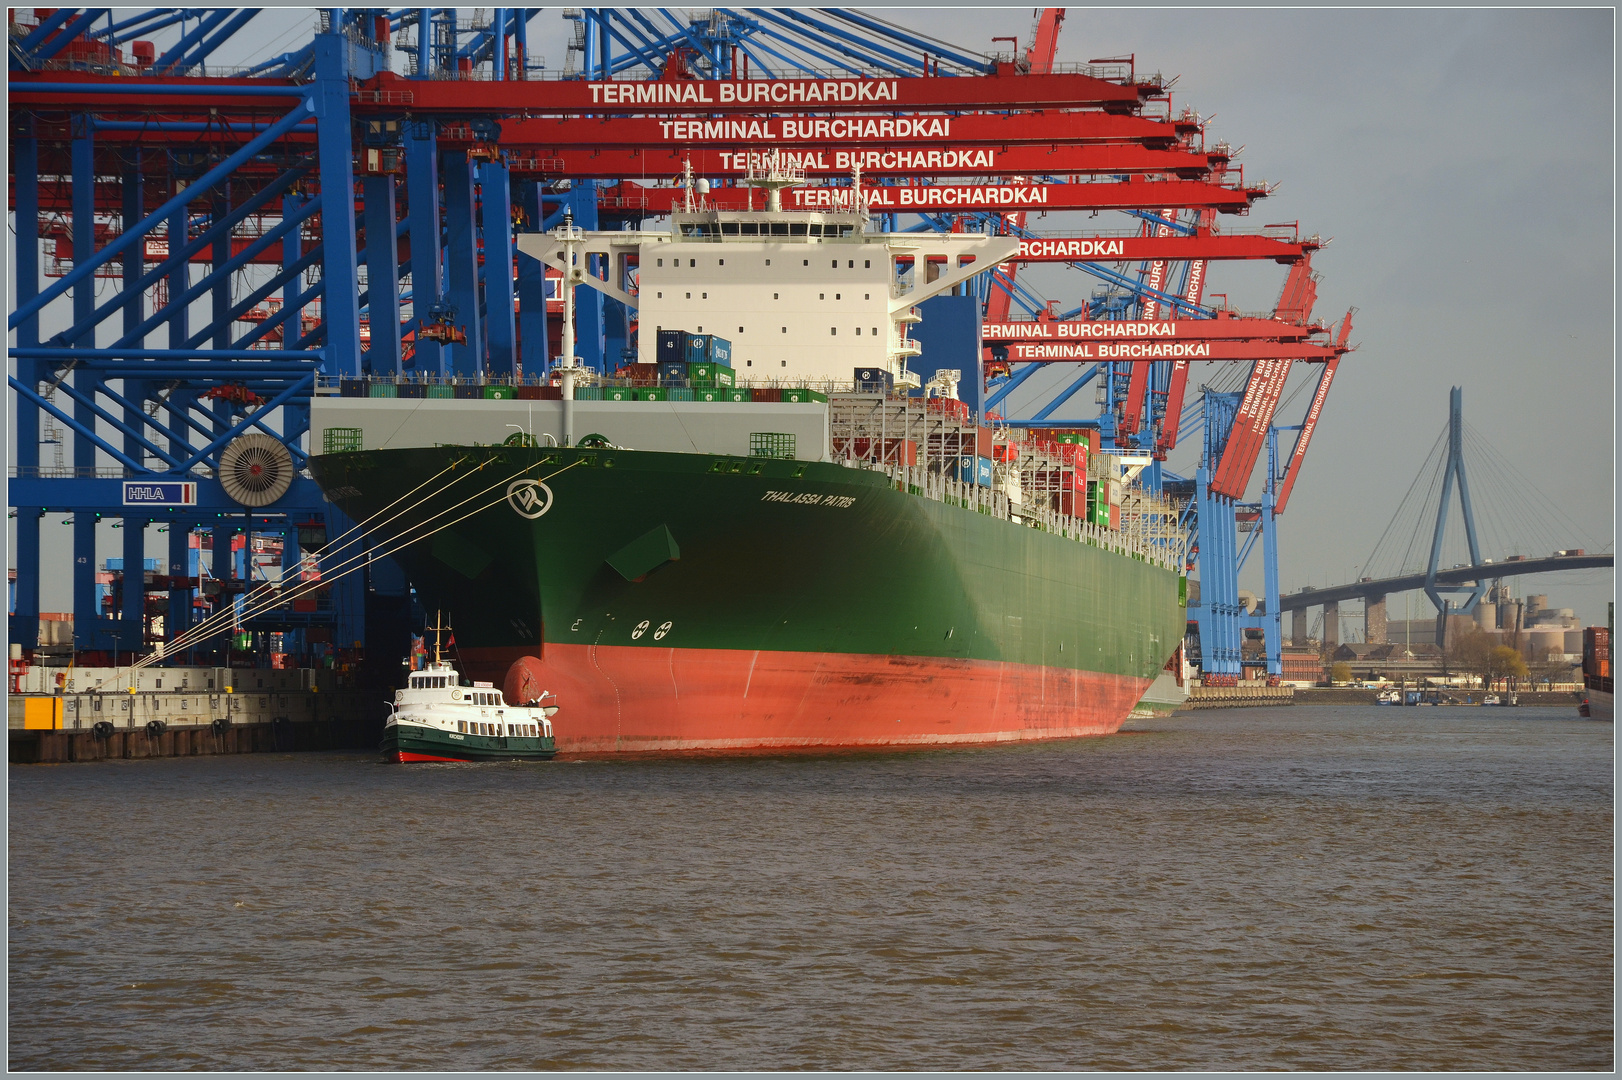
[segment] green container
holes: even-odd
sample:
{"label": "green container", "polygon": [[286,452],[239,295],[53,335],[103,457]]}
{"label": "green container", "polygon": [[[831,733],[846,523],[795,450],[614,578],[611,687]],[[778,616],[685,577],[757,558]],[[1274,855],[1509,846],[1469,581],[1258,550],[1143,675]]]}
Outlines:
{"label": "green container", "polygon": [[483,388],[483,397],[487,399],[508,400],[516,399],[516,388],[509,385],[488,385]]}
{"label": "green container", "polygon": [[634,400],[643,401],[665,401],[670,399],[670,389],[660,387],[643,387],[634,389]]}
{"label": "green container", "polygon": [[329,454],[344,452],[356,452],[362,450],[362,428],[325,428],[323,435],[324,453]]}
{"label": "green container", "polygon": [[668,389],[668,399],[672,401],[690,401],[695,400],[695,390],[683,387],[672,387]]}
{"label": "green container", "polygon": [[[600,387],[576,387],[573,392],[575,400],[604,400],[604,390]],[[616,398],[613,400],[623,400],[623,398]]]}
{"label": "green container", "polygon": [[735,388],[723,388],[719,390],[720,396],[717,400],[729,402],[748,402],[753,399],[749,388]]}
{"label": "green container", "polygon": [[374,398],[394,398],[398,396],[398,389],[395,383],[389,382],[374,382],[369,383],[368,396]]}
{"label": "green container", "polygon": [[689,364],[688,373],[694,387],[732,387],[735,381],[735,372],[729,367],[710,362]]}
{"label": "green container", "polygon": [[704,402],[714,402],[727,400],[723,395],[725,391],[713,388],[701,388],[695,387],[691,392],[692,400]]}
{"label": "green container", "polygon": [[431,384],[426,387],[426,398],[445,399],[454,397],[454,389],[452,386],[440,384]]}

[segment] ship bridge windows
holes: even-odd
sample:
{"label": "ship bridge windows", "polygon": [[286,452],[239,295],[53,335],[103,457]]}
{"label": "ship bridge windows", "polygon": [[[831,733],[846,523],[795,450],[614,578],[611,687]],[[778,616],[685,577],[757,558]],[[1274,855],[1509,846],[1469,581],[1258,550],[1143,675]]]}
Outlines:
{"label": "ship bridge windows", "polygon": [[778,236],[785,236],[789,235],[789,223],[785,222],[771,222],[771,235]]}
{"label": "ship bridge windows", "polygon": [[790,223],[790,235],[803,237],[808,234],[808,227],[807,223],[799,222]]}
{"label": "ship bridge windows", "polygon": [[721,232],[723,236],[736,236],[741,235],[740,224],[736,222],[723,222],[721,225]]}

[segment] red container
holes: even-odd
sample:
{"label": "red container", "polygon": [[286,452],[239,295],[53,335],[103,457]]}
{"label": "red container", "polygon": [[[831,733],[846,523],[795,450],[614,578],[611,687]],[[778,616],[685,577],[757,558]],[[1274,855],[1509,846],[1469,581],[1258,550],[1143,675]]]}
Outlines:
{"label": "red container", "polygon": [[542,400],[542,395],[543,387],[539,386],[521,385],[516,388],[516,399],[521,400]]}
{"label": "red container", "polygon": [[1112,503],[1110,507],[1110,530],[1119,530],[1120,526],[1120,515],[1121,509],[1118,503]]}
{"label": "red container", "polygon": [[559,401],[562,400],[562,388],[559,386],[544,386],[540,388],[539,400]]}
{"label": "red container", "polygon": [[782,392],[780,388],[752,388],[750,392],[752,402],[782,402]]}
{"label": "red container", "polygon": [[[917,441],[894,438],[883,440],[864,438],[851,438],[849,442],[850,456],[860,460],[873,459],[888,463],[910,466],[917,465]],[[838,440],[834,448],[834,454],[836,458],[844,455],[846,440]]]}
{"label": "red container", "polygon": [[975,437],[975,456],[988,458],[993,457],[993,433],[991,428],[983,426],[977,426]]}

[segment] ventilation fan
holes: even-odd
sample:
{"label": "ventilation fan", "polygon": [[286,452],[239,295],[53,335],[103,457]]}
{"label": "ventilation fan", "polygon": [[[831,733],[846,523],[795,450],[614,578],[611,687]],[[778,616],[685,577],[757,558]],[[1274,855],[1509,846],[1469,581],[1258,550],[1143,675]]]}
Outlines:
{"label": "ventilation fan", "polygon": [[243,506],[259,507],[271,504],[283,496],[289,489],[294,473],[291,455],[281,442],[264,433],[250,433],[233,440],[221,454],[218,476],[227,495]]}

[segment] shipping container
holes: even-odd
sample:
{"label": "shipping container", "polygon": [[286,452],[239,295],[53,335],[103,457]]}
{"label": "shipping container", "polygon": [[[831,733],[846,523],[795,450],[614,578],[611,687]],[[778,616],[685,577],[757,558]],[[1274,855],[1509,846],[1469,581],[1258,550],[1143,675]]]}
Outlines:
{"label": "shipping container", "polygon": [[535,385],[523,385],[516,388],[516,398],[519,400],[542,400],[542,392],[546,387]]}
{"label": "shipping container", "polygon": [[480,386],[462,384],[453,386],[454,397],[458,399],[478,399],[482,397]]}
{"label": "shipping container", "polygon": [[443,384],[429,384],[426,389],[427,390],[426,397],[430,399],[440,399],[453,398],[455,395],[452,386]]}
{"label": "shipping container", "polygon": [[893,377],[887,369],[865,368],[855,368],[854,373],[854,381],[857,392],[877,392],[889,390],[893,385]]}
{"label": "shipping container", "polygon": [[849,456],[862,461],[884,462],[909,466],[917,465],[918,443],[914,440],[892,438],[886,439],[853,438],[836,440],[833,455],[837,458],[845,456],[848,449]]}
{"label": "shipping container", "polygon": [[1118,531],[1120,527],[1120,519],[1121,509],[1118,504],[1111,504],[1109,511],[1109,516],[1108,527],[1112,530]]}
{"label": "shipping container", "polygon": [[725,400],[722,396],[724,391],[713,388],[696,387],[690,391],[693,400],[704,402],[713,402]]}
{"label": "shipping container", "polygon": [[719,388],[721,393],[720,400],[731,402],[749,402],[754,400],[752,390],[746,387],[732,387],[730,388]]}
{"label": "shipping container", "polygon": [[685,387],[670,387],[664,391],[668,396],[668,400],[673,401],[690,401],[695,400],[695,390]]}
{"label": "shipping container", "polygon": [[735,374],[731,368],[714,362],[689,363],[687,373],[694,386],[733,386],[735,381]]}
{"label": "shipping container", "polygon": [[649,388],[633,388],[618,386],[607,386],[597,388],[597,399],[607,401],[628,401],[635,400],[635,394],[640,390]]}
{"label": "shipping container", "polygon": [[657,378],[660,383],[683,383],[688,378],[689,366],[686,362],[674,362],[661,360],[657,366]]}
{"label": "shipping container", "polygon": [[398,396],[398,387],[392,382],[373,381],[368,386],[368,396],[372,398],[394,398]]}
{"label": "shipping container", "polygon": [[712,334],[687,334],[684,359],[690,363],[714,363],[730,367],[731,355],[731,341]]}
{"label": "shipping container", "polygon": [[963,455],[958,458],[955,476],[960,482],[988,487],[992,485],[993,473],[993,465],[991,459],[970,455]]}
{"label": "shipping container", "polygon": [[425,398],[427,387],[420,383],[403,383],[398,386],[398,397],[418,399]]}
{"label": "shipping container", "polygon": [[540,390],[540,399],[545,400],[558,401],[562,399],[562,388],[559,386],[543,386],[539,388]]}
{"label": "shipping container", "polygon": [[[630,392],[632,400],[645,401],[663,401],[670,400],[670,390],[662,387],[642,387]],[[605,400],[625,400],[621,398],[613,398],[605,396]]]}
{"label": "shipping container", "polygon": [[340,386],[340,396],[347,397],[360,397],[367,396],[364,379],[341,379]]}
{"label": "shipping container", "polygon": [[657,340],[656,359],[661,362],[685,362],[688,358],[688,332],[679,330],[659,330]]}
{"label": "shipping container", "polygon": [[782,391],[777,388],[762,387],[750,389],[750,400],[757,402],[780,402],[782,398]]}
{"label": "shipping container", "polygon": [[[576,387],[574,390],[574,398],[577,400],[603,400],[603,388],[599,387]],[[614,400],[624,400],[624,398],[618,398]]]}
{"label": "shipping container", "polygon": [[508,385],[488,385],[483,388],[483,398],[493,400],[513,400],[517,396],[515,387]]}

